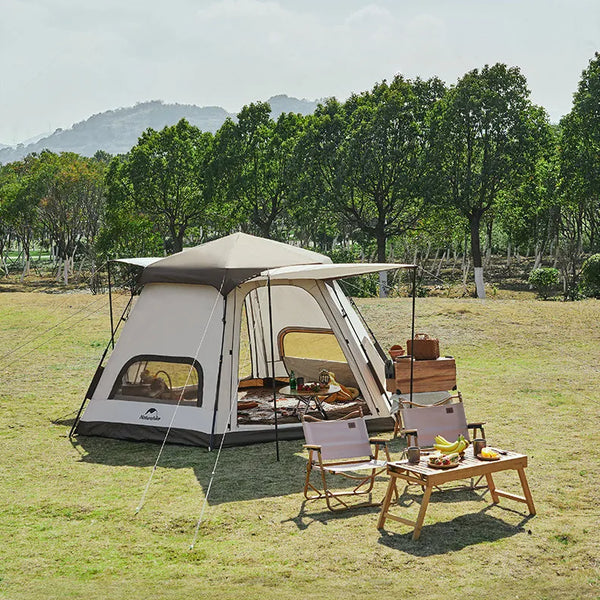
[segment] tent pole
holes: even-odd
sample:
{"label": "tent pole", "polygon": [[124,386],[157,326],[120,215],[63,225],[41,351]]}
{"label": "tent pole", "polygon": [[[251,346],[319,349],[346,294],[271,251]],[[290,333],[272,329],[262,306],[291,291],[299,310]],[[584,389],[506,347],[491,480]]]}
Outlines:
{"label": "tent pole", "polygon": [[355,302],[353,297],[349,295],[347,297],[351,305],[357,313],[366,329],[370,335],[374,345],[377,351],[384,362],[389,358],[386,355],[378,340],[375,336],[372,330]]}
{"label": "tent pole", "polygon": [[273,401],[275,433],[276,449],[276,460],[280,461],[279,450],[278,423],[276,401],[275,365],[274,356],[273,326],[272,311],[271,282],[269,274],[267,280],[268,293],[269,315],[270,340],[271,350],[272,381]]}
{"label": "tent pole", "polygon": [[109,298],[110,321],[111,331],[111,345],[114,350],[114,323],[113,316],[112,293],[111,277],[110,264],[110,259],[107,263],[108,284]]}
{"label": "tent pole", "polygon": [[[110,340],[108,342],[102,355],[91,383],[86,393],[69,433],[69,439],[72,438],[82,413],[87,400],[91,398],[96,388],[103,370],[103,363],[111,345],[112,335]],[[117,324],[115,332],[123,321],[126,313],[132,302],[134,296],[132,294]]]}
{"label": "tent pole", "polygon": [[417,266],[415,265],[412,271],[412,304],[411,327],[411,347],[412,349],[410,373],[410,401],[412,404],[413,396],[413,387],[414,365],[414,347],[415,325],[415,316],[416,294],[416,274]]}
{"label": "tent pole", "polygon": [[[222,323],[222,332],[220,354],[215,396],[214,407],[211,431],[208,449],[210,452],[213,448],[213,444],[215,431],[218,406],[223,360],[223,354],[225,333],[227,302],[227,296],[224,296]],[[222,435],[226,435],[224,431]]]}

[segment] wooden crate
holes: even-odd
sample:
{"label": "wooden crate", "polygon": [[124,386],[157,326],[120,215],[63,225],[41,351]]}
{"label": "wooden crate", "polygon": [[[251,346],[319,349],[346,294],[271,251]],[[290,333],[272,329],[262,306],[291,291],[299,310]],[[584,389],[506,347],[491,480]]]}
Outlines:
{"label": "wooden crate", "polygon": [[[413,370],[413,382],[414,386],[413,393],[453,390],[456,386],[456,370],[455,359],[448,357],[442,357],[435,360],[415,360]],[[410,394],[410,382],[411,362],[410,358],[403,358],[394,362],[396,379],[386,379],[387,390],[393,392],[399,389],[402,394]]]}

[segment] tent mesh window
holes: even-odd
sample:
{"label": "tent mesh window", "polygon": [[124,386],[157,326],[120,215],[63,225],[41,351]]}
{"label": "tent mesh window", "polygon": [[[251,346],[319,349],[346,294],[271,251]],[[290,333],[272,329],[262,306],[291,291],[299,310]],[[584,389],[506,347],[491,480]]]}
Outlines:
{"label": "tent mesh window", "polygon": [[134,401],[150,401],[154,403],[176,404],[200,406],[202,402],[202,369],[198,362],[190,358],[182,357],[138,356],[128,361],[122,369],[111,392],[110,399]]}
{"label": "tent mesh window", "polygon": [[294,328],[290,327],[284,329],[279,333],[278,340],[280,352],[283,356],[292,356],[311,359],[320,359],[324,360],[346,362],[344,354],[332,330],[328,329],[314,328]]}

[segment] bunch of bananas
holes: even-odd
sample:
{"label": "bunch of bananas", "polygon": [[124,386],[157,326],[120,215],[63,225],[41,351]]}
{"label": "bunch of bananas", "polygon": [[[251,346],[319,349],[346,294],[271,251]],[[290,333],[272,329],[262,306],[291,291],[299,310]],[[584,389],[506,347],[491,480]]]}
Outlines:
{"label": "bunch of bananas", "polygon": [[469,441],[464,438],[461,434],[456,442],[450,442],[443,437],[439,435],[435,436],[435,441],[434,445],[435,449],[445,455],[464,452],[464,450],[469,446]]}

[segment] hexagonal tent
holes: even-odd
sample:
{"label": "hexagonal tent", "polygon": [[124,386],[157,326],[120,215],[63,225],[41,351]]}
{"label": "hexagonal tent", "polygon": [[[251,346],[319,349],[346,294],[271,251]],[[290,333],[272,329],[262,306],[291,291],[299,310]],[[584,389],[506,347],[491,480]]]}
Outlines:
{"label": "hexagonal tent", "polygon": [[[207,446],[238,445],[276,439],[297,439],[303,437],[299,420],[277,408],[276,382],[284,383],[291,369],[310,379],[319,367],[335,372],[338,379],[357,389],[372,432],[392,427],[389,398],[385,388],[384,357],[337,282],[339,278],[412,266],[389,264],[333,264],[327,256],[282,243],[237,233],[162,259],[121,259],[143,268],[139,281],[144,286],[107,361],[96,372],[72,431],[78,434]],[[274,421],[252,422],[240,418],[240,392],[248,382],[262,381],[273,408]],[[239,363],[246,358],[248,372],[242,378]]]}

